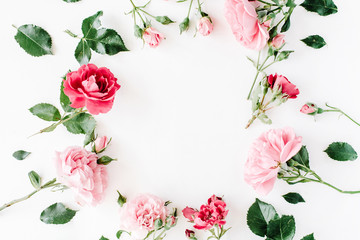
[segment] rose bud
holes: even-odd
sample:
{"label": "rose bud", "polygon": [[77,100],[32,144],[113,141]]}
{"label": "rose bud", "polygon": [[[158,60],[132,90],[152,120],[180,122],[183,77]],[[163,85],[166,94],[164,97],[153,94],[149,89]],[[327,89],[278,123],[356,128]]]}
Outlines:
{"label": "rose bud", "polygon": [[164,35],[163,34],[159,32],[155,29],[151,27],[149,27],[144,30],[142,38],[143,38],[144,42],[148,44],[150,47],[155,48],[159,45],[160,42],[164,39]]}
{"label": "rose bud", "polygon": [[275,91],[281,91],[283,98],[297,98],[297,96],[299,93],[299,91],[297,87],[293,84],[284,76],[276,74],[272,75],[272,74],[267,77],[267,79],[270,88]]}
{"label": "rose bud", "polygon": [[302,108],[301,107],[300,112],[306,114],[310,115],[314,115],[323,113],[323,111],[320,107],[319,109],[316,104],[311,103],[308,103],[304,104]]}
{"label": "rose bud", "polygon": [[195,236],[195,232],[191,230],[187,229],[186,228],[185,233],[186,237],[190,239],[196,239]]}
{"label": "rose bud", "polygon": [[207,16],[200,18],[197,25],[197,28],[200,34],[204,36],[208,36],[213,30],[213,24],[211,18]]}
{"label": "rose bud", "polygon": [[100,137],[95,140],[93,149],[95,153],[100,153],[104,151],[107,147],[111,140],[112,139],[108,140],[109,139],[105,136],[101,137]]}
{"label": "rose bud", "polygon": [[195,221],[194,220],[194,216],[197,211],[192,208],[188,207],[187,207],[183,209],[182,212],[185,218],[186,218],[191,222]]}
{"label": "rose bud", "polygon": [[285,35],[283,34],[279,34],[275,36],[272,40],[271,45],[276,49],[280,49],[285,43],[285,39],[284,41]]}

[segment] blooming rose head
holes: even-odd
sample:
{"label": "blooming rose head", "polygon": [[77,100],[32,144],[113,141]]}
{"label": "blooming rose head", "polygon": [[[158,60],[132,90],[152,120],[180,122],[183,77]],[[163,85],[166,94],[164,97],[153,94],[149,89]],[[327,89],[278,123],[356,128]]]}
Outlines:
{"label": "blooming rose head", "polygon": [[210,35],[210,34],[213,30],[213,24],[211,18],[207,16],[203,16],[205,17],[200,18],[198,22],[197,27],[198,30],[201,35],[206,36]]}
{"label": "blooming rose head", "polygon": [[86,149],[79,147],[69,147],[63,152],[57,152],[56,159],[56,165],[59,178],[58,179],[61,183],[72,189],[76,193],[76,197],[80,205],[86,204],[94,206],[102,200],[107,184],[107,174],[106,167],[97,163],[98,158],[96,154],[88,151]]}
{"label": "blooming rose head", "polygon": [[259,20],[255,8],[260,4],[256,1],[242,0],[225,0],[225,16],[229,24],[236,39],[243,45],[248,48],[256,50],[260,50],[265,47],[269,38],[269,35],[267,27],[265,24],[261,24]]}
{"label": "blooming rose head", "polygon": [[244,177],[245,181],[255,189],[259,193],[265,195],[269,193],[272,189],[276,180],[281,164],[285,163],[298,153],[302,146],[302,137],[296,136],[292,128],[286,128],[282,129],[276,129],[270,130],[262,134],[259,138],[255,140],[250,149],[247,161],[245,162]]}
{"label": "blooming rose head", "polygon": [[197,211],[192,208],[188,207],[187,207],[183,209],[182,212],[185,218],[186,218],[191,222],[195,221],[194,220],[194,216]]}
{"label": "blooming rose head", "polygon": [[99,68],[93,64],[88,64],[82,66],[76,71],[68,73],[64,82],[64,92],[69,98],[72,104],[70,106],[74,108],[82,108],[86,106],[87,110],[92,114],[96,115],[100,113],[106,113],[111,110],[114,100],[116,91],[121,87],[117,82],[117,80],[114,76],[110,71],[110,70],[104,67]]}
{"label": "blooming rose head", "polygon": [[101,136],[103,137],[98,137],[94,142],[94,149],[96,153],[100,153],[104,151],[108,145],[110,141],[106,136]]}
{"label": "blooming rose head", "polygon": [[289,98],[297,98],[297,96],[299,93],[299,91],[297,87],[293,84],[285,77],[276,73],[277,74],[273,75],[272,74],[268,76],[267,80],[269,84],[271,89],[280,89],[281,87],[282,94]]}
{"label": "blooming rose head", "polygon": [[192,230],[186,229],[185,232],[186,237],[190,239],[194,239],[195,235],[195,232]]}
{"label": "blooming rose head", "polygon": [[306,103],[300,110],[300,112],[305,114],[312,115],[316,115],[318,113],[322,113],[323,111],[322,109],[318,108],[316,104],[310,103]]}
{"label": "blooming rose head", "polygon": [[150,47],[154,48],[158,46],[160,42],[164,39],[164,35],[156,30],[155,28],[149,27],[145,29],[143,33],[143,38],[144,42],[150,46]]}
{"label": "blooming rose head", "polygon": [[271,45],[276,49],[278,49],[282,47],[285,43],[285,35],[283,34],[279,34],[275,36],[272,40]]}
{"label": "blooming rose head", "polygon": [[143,239],[147,236],[148,232],[155,229],[155,220],[160,219],[164,224],[169,212],[164,201],[157,197],[149,194],[143,194],[131,200],[126,202],[121,209],[120,216],[120,221],[121,229],[130,232],[133,239]]}

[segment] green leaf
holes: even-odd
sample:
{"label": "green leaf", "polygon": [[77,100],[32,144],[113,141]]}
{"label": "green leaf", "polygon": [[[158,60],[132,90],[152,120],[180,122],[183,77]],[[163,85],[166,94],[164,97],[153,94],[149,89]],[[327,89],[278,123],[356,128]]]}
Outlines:
{"label": "green leaf", "polygon": [[326,43],[324,39],[321,36],[317,35],[312,35],[305,38],[301,40],[301,41],[305,43],[306,45],[315,49],[319,49],[326,45]]}
{"label": "green leaf", "polygon": [[82,25],[82,31],[85,38],[86,38],[90,31],[90,30],[99,28],[101,26],[101,22],[99,18],[103,15],[103,13],[102,11],[98,11],[97,13],[83,20]]}
{"label": "green leaf", "polygon": [[[94,118],[90,114],[86,113],[81,113],[66,122],[62,123],[67,129],[70,132],[76,134],[89,134],[94,131],[94,130],[96,126],[96,122]],[[64,118],[66,119],[70,116],[68,116]]]}
{"label": "green leaf", "polygon": [[103,235],[99,240],[109,240],[109,239],[104,237]]}
{"label": "green leaf", "polygon": [[286,7],[295,8],[296,7],[295,0],[288,0],[286,4]]}
{"label": "green leaf", "polygon": [[293,192],[289,192],[291,193],[288,193],[284,195],[283,196],[283,197],[287,202],[292,204],[296,204],[300,202],[305,202],[305,201],[301,195],[297,193]]}
{"label": "green leaf", "polygon": [[307,11],[313,12],[317,12],[318,14],[322,16],[326,16],[332,14],[337,13],[338,10],[337,7],[332,0],[305,0],[300,6],[304,7]]}
{"label": "green leaf", "polygon": [[277,58],[277,61],[280,61],[288,59],[289,55],[293,52],[295,51],[283,51],[281,52],[280,52]]}
{"label": "green leaf", "polygon": [[[309,155],[306,146],[302,146],[302,147],[296,155],[291,158],[294,161],[308,168],[310,168],[309,161]],[[307,170],[306,169],[300,166],[296,167],[303,170]]]}
{"label": "green leaf", "polygon": [[180,24],[179,26],[180,32],[181,35],[183,32],[188,30],[189,29],[190,21],[190,20],[187,16]]}
{"label": "green leaf", "polygon": [[143,35],[144,31],[140,26],[136,25],[134,27],[134,36],[141,39]]}
{"label": "green leaf", "polygon": [[113,161],[116,161],[116,159],[114,159],[108,156],[103,156],[97,160],[97,162],[98,164],[107,165]]}
{"label": "green leaf", "polygon": [[71,3],[78,2],[82,0],[63,0],[64,2]]}
{"label": "green leaf", "polygon": [[63,92],[64,87],[63,85],[64,81],[61,82],[60,95],[60,102],[61,106],[65,112],[72,112],[76,109],[70,106],[71,102],[68,96],[66,94],[65,96],[64,90]]}
{"label": "green leaf", "polygon": [[76,211],[73,210],[65,207],[63,203],[55,203],[47,208],[41,213],[40,218],[41,221],[47,224],[63,224],[67,223],[75,216],[76,212]]}
{"label": "green leaf", "polygon": [[92,141],[93,143],[96,139],[95,136],[95,132],[93,131],[90,133],[86,133],[84,141],[84,147],[91,143]]}
{"label": "green leaf", "polygon": [[255,234],[259,236],[263,237],[266,235],[268,223],[272,220],[276,219],[278,218],[278,214],[276,212],[275,208],[271,205],[261,201],[257,198],[255,202],[249,209],[247,215],[247,223],[251,231]]}
{"label": "green leaf", "polygon": [[41,186],[41,177],[34,171],[30,171],[28,174],[28,176],[30,180],[31,183],[35,189],[39,189]]}
{"label": "green leaf", "polygon": [[36,57],[45,55],[50,54],[52,54],[51,49],[52,45],[52,41],[50,35],[42,28],[35,25],[29,24],[27,25],[23,25],[18,28],[17,29],[17,34],[15,35],[15,39],[19,44],[21,48],[22,48],[29,54]]}
{"label": "green leaf", "polygon": [[168,25],[169,24],[174,23],[174,21],[172,21],[169,17],[165,16],[156,16],[155,19],[156,21],[164,25]]}
{"label": "green leaf", "polygon": [[100,54],[103,54],[114,55],[120,52],[121,51],[128,51],[121,37],[115,30],[111,29],[101,28],[102,29],[95,30],[91,30],[86,38],[87,41],[91,49],[95,51]]}
{"label": "green leaf", "polygon": [[355,151],[351,145],[345,142],[333,142],[333,143],[329,145],[327,149],[325,151],[330,158],[339,161],[351,161],[356,160],[358,156],[356,151]]}
{"label": "green leaf", "polygon": [[155,220],[154,223],[155,230],[159,230],[163,225],[163,221],[159,218]]}
{"label": "green leaf", "polygon": [[302,238],[301,240],[315,240],[314,235],[314,233],[313,233],[311,234],[310,234]]}
{"label": "green leaf", "polygon": [[19,160],[23,160],[28,157],[31,153],[32,152],[28,152],[23,150],[17,150],[19,151],[15,151],[12,156],[16,159]]}
{"label": "green leaf", "polygon": [[79,63],[81,65],[88,64],[91,58],[91,52],[90,48],[88,44],[85,40],[86,39],[81,39],[75,50],[75,51],[74,55],[76,59]]}
{"label": "green leaf", "polygon": [[291,25],[290,16],[288,16],[285,21],[282,27],[281,28],[281,33],[288,31]]}
{"label": "green leaf", "polygon": [[259,120],[265,124],[272,124],[272,120],[265,114],[263,113],[259,115],[258,118]]}
{"label": "green leaf", "polygon": [[295,234],[295,221],[293,217],[294,216],[287,216],[285,215],[280,218],[273,220],[270,221],[267,228],[267,237],[273,240],[292,240]]}
{"label": "green leaf", "polygon": [[129,232],[123,230],[119,230],[116,234],[116,236],[119,240],[121,236],[123,233],[126,233],[130,235],[130,233],[127,233]]}
{"label": "green leaf", "polygon": [[118,195],[118,200],[117,201],[121,208],[124,204],[125,204],[127,200],[126,197],[125,197],[118,191],[117,190],[119,197]]}
{"label": "green leaf", "polygon": [[46,121],[58,121],[62,118],[61,117],[59,110],[54,106],[50,104],[46,103],[39,103],[28,110],[34,115]]}

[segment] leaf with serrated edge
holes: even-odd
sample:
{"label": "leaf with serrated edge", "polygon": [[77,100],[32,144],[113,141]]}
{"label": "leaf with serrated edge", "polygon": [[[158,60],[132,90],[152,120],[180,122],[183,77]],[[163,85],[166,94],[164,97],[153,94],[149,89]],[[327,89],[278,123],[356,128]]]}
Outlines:
{"label": "leaf with serrated edge", "polygon": [[[308,168],[310,168],[309,161],[309,155],[306,146],[302,146],[302,147],[296,155],[291,158],[291,159]],[[307,170],[302,167],[298,167],[300,169],[305,170]]]}
{"label": "leaf with serrated edge", "polygon": [[90,31],[90,30],[99,28],[101,26],[101,22],[99,18],[103,15],[103,13],[102,11],[98,11],[97,13],[83,20],[82,25],[82,31],[85,38],[86,38]]}
{"label": "leaf with serrated edge", "polygon": [[305,0],[300,6],[304,7],[307,11],[313,12],[317,12],[318,14],[322,16],[326,16],[332,14],[337,13],[338,10],[337,7],[332,0]]}
{"label": "leaf with serrated edge", "polygon": [[276,212],[275,208],[271,205],[261,201],[257,198],[255,202],[249,209],[247,215],[247,224],[252,232],[257,235],[263,237],[266,235],[267,230],[267,226],[270,221],[278,218],[278,214]]}
{"label": "leaf with serrated edge", "polygon": [[301,41],[305,43],[306,45],[315,49],[319,49],[326,45],[326,43],[324,39],[321,36],[317,35],[312,35],[305,38],[301,40]]}
{"label": "leaf with serrated edge", "polygon": [[67,223],[75,216],[76,212],[76,211],[65,207],[64,204],[60,203],[55,203],[47,208],[41,213],[40,218],[41,221],[47,224],[63,224]]}
{"label": "leaf with serrated edge", "polygon": [[54,106],[50,104],[46,103],[39,103],[28,110],[34,115],[46,121],[58,121],[62,118],[61,117],[59,110]]}
{"label": "leaf with serrated edge", "polygon": [[71,102],[68,96],[66,95],[65,94],[63,90],[64,89],[63,82],[64,84],[63,80],[61,83],[60,94],[60,103],[62,107],[65,112],[72,112],[76,109],[70,106]]}
{"label": "leaf with serrated edge", "polygon": [[26,24],[28,25],[23,25],[18,28],[17,29],[17,33],[15,36],[15,40],[19,43],[20,47],[24,49],[27,53],[33,56],[37,57],[45,55],[50,55],[52,54],[51,50],[52,44],[51,36],[42,28],[32,24]]}
{"label": "leaf with serrated edge", "polygon": [[101,28],[97,30],[91,30],[86,38],[87,41],[91,49],[95,51],[100,54],[103,54],[114,55],[120,52],[121,51],[128,51],[121,37],[116,31],[112,29]]}
{"label": "leaf with serrated edge", "polygon": [[70,132],[76,134],[85,134],[89,133],[89,134],[93,131],[96,126],[96,122],[94,118],[90,114],[86,113],[80,113],[80,114],[69,120],[63,123],[63,124],[67,129]]}
{"label": "leaf with serrated edge", "polygon": [[270,221],[267,227],[267,231],[266,236],[271,239],[274,240],[292,240],[295,234],[295,221],[293,216],[289,216],[283,215],[281,218],[273,220]]}
{"label": "leaf with serrated edge", "polygon": [[302,238],[301,240],[315,240],[314,235],[314,233],[313,233],[311,234],[310,234]]}
{"label": "leaf with serrated edge", "polygon": [[330,158],[334,160],[341,161],[352,161],[356,160],[358,156],[356,151],[355,151],[351,145],[345,142],[333,142],[333,143],[329,145],[327,149],[325,151]]}
{"label": "leaf with serrated edge", "polygon": [[283,196],[283,197],[287,202],[292,204],[296,204],[300,202],[305,202],[305,201],[302,196],[299,193],[291,192],[289,193],[288,193],[284,195]]}
{"label": "leaf with serrated edge", "polygon": [[91,58],[91,52],[90,48],[88,44],[85,40],[86,39],[81,39],[75,50],[75,53],[74,53],[76,60],[80,63],[78,64],[83,65],[89,63],[89,62]]}

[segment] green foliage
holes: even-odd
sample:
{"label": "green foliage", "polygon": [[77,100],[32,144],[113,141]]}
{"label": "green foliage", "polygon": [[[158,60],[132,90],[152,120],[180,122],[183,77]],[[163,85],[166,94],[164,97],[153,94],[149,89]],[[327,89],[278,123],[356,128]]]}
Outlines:
{"label": "green foliage", "polygon": [[315,49],[319,49],[326,45],[326,43],[324,39],[321,36],[317,35],[312,35],[305,38],[301,40],[301,41],[305,43],[306,45]]}
{"label": "green foliage", "polygon": [[75,216],[76,212],[76,211],[73,210],[65,207],[64,204],[60,203],[55,203],[47,208],[41,213],[40,218],[41,221],[47,224],[63,224],[67,223]]}
{"label": "green foliage", "polygon": [[302,196],[299,193],[291,192],[289,193],[288,193],[284,195],[283,196],[283,197],[287,202],[292,204],[296,204],[300,202],[305,202],[305,201]]}
{"label": "green foliage", "polygon": [[356,160],[358,156],[356,151],[355,151],[351,145],[345,142],[333,142],[333,143],[329,145],[327,149],[325,151],[331,159],[333,159],[339,161],[351,161]]}
{"label": "green foliage", "polygon": [[270,221],[267,228],[267,236],[269,239],[276,240],[292,240],[295,234],[295,221],[293,216],[288,216],[284,215],[280,218],[276,219]]}
{"label": "green foliage", "polygon": [[16,159],[19,160],[23,160],[28,157],[31,153],[32,152],[28,152],[23,150],[17,150],[19,151],[15,151],[12,156]]}
{"label": "green foliage", "polygon": [[61,119],[61,116],[59,110],[54,106],[50,104],[46,103],[39,103],[28,110],[34,115],[46,121],[57,121]]}
{"label": "green foliage", "polygon": [[[96,126],[96,122],[94,118],[90,114],[86,113],[81,113],[67,121],[64,121],[63,124],[67,129],[70,132],[76,134],[89,134],[93,132]],[[70,116],[68,116],[63,119],[65,120]]]}
{"label": "green foliage", "polygon": [[307,11],[314,12],[315,12],[322,16],[326,16],[328,15],[337,13],[338,10],[337,7],[332,0],[305,0],[300,6],[304,7]]}
{"label": "green foliage", "polygon": [[30,180],[31,183],[35,189],[39,189],[41,186],[41,177],[34,171],[30,171],[28,174],[28,176]]}

